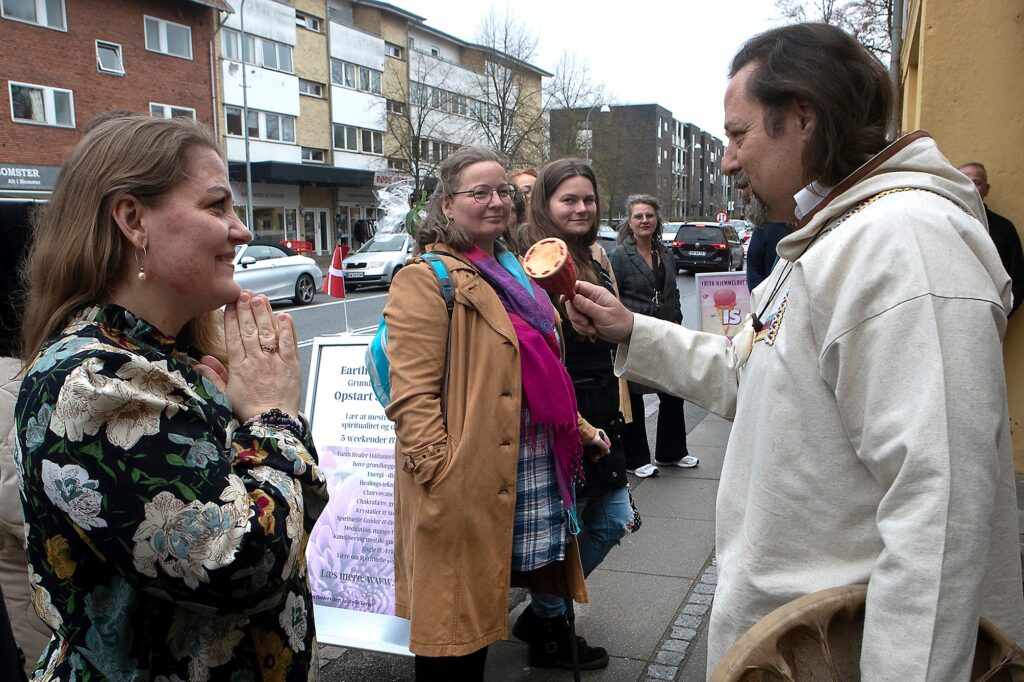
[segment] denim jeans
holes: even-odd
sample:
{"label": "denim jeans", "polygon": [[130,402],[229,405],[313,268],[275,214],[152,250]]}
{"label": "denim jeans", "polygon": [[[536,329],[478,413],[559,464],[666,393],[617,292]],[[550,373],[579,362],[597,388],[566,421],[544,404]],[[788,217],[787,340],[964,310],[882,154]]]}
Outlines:
{"label": "denim jeans", "polygon": [[[629,502],[628,488],[624,486],[597,498],[584,498],[578,502],[578,510],[581,529],[576,537],[579,547],[583,572],[586,577],[600,564],[608,553],[627,534],[626,525],[633,520],[632,508]],[[555,617],[565,612],[565,603],[563,598],[554,595],[533,593],[531,605],[537,616],[544,618]]]}

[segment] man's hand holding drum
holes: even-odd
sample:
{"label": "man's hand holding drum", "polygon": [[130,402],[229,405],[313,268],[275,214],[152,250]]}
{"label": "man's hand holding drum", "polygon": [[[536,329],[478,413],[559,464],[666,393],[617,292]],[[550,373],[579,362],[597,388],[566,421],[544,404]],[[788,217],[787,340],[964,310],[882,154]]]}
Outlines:
{"label": "man's hand holding drum", "polygon": [[633,313],[623,306],[616,297],[602,287],[580,280],[576,285],[576,294],[572,299],[566,301],[566,312],[574,328],[582,335],[595,336],[613,343],[627,343],[633,331]]}

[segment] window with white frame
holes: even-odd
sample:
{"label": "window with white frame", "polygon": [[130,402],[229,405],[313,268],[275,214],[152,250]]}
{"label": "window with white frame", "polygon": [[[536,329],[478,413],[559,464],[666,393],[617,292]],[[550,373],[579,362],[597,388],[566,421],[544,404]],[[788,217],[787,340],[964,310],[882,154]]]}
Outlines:
{"label": "window with white frame", "polygon": [[406,159],[399,157],[390,157],[387,159],[388,169],[397,171],[408,172],[409,168],[409,165]]}
{"label": "window with white frame", "polygon": [[122,48],[119,44],[96,40],[97,63],[97,67],[100,72],[118,75],[124,75],[124,71]]}
{"label": "window with white frame", "polygon": [[361,129],[354,126],[339,124],[333,124],[334,148],[367,154],[383,155],[383,132],[366,129]]}
{"label": "window with white frame", "polygon": [[222,53],[224,58],[235,61],[240,61],[262,67],[289,73],[293,73],[292,52],[292,46],[250,34],[246,34],[244,44],[241,44],[241,33],[230,29],[222,29]]}
{"label": "window with white frame", "polygon": [[58,30],[66,31],[66,16],[64,0],[0,0],[0,13],[4,18]]}
{"label": "window with white frame", "polygon": [[12,120],[16,122],[71,128],[75,127],[73,95],[72,91],[44,86],[9,81],[9,90],[12,114]]}
{"label": "window with white frame", "polygon": [[333,84],[375,94],[382,94],[381,84],[383,73],[381,71],[331,58],[331,78]]}
{"label": "window with white frame", "polygon": [[392,99],[386,99],[386,109],[388,113],[399,115],[405,115],[407,109],[405,103],[401,101]]}
{"label": "window with white frame", "polygon": [[448,96],[448,92],[438,88],[432,88],[430,94],[429,104],[432,109],[439,110],[447,110]]}
{"label": "window with white frame", "polygon": [[459,147],[451,143],[424,138],[419,140],[419,158],[424,161],[437,162],[443,161],[446,158]]}
{"label": "window with white frame", "polygon": [[404,59],[404,49],[400,46],[396,44],[388,42],[385,42],[385,55],[398,59]]}
{"label": "window with white frame", "polygon": [[311,31],[317,32],[321,32],[322,21],[320,18],[298,11],[296,11],[296,25]]}
{"label": "window with white frame", "polygon": [[191,27],[145,15],[144,19],[146,50],[192,60]]}
{"label": "window with white frame", "polygon": [[468,98],[465,96],[452,93],[449,98],[451,113],[464,116],[468,115]]}
{"label": "window with white frame", "polygon": [[[232,61],[241,61],[241,53],[239,43],[239,33],[228,29],[223,29],[221,33],[221,49],[223,58]],[[252,54],[250,50],[247,55]]]}
{"label": "window with white frame", "polygon": [[323,98],[324,94],[323,91],[324,85],[320,83],[300,78],[299,81],[299,88],[300,94],[308,95],[314,97]]}
{"label": "window with white frame", "polygon": [[427,102],[427,95],[429,88],[424,84],[413,81],[410,82],[409,95],[410,104],[414,106],[425,106]]}
{"label": "window with white frame", "polygon": [[[290,115],[271,112],[266,112],[249,109],[246,123],[249,139],[291,143],[295,143],[295,117]],[[231,136],[243,136],[242,111],[241,107],[225,106],[226,133]]]}
{"label": "window with white frame", "polygon": [[149,106],[151,116],[167,118],[182,117],[190,118],[196,120],[196,113],[195,109],[186,107],[157,103],[151,102]]}
{"label": "window with white frame", "polygon": [[265,139],[274,141],[295,143],[295,118],[291,116],[267,112],[263,113],[264,133]]}
{"label": "window with white frame", "polygon": [[364,153],[379,154],[383,154],[382,132],[363,129],[361,132],[361,148]]}
{"label": "window with white frame", "polygon": [[316,148],[302,147],[301,151],[303,163],[307,163],[324,164],[326,157],[326,150]]}
{"label": "window with white frame", "polygon": [[262,67],[292,73],[293,69],[292,64],[292,50],[291,46],[273,41],[263,38],[257,38],[257,43],[260,44],[262,60]]}
{"label": "window with white frame", "polygon": [[334,124],[333,128],[334,138],[334,148],[349,151],[359,151],[359,142],[358,129],[353,126],[349,126],[338,124]]}

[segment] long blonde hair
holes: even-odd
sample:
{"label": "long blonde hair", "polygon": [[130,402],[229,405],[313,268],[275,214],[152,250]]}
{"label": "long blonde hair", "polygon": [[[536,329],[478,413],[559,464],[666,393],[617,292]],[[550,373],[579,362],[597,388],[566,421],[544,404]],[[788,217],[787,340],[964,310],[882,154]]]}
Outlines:
{"label": "long blonde hair", "polygon": [[[22,359],[28,365],[45,340],[65,327],[72,316],[86,307],[107,302],[111,292],[121,278],[126,250],[130,246],[111,216],[115,201],[125,193],[133,196],[146,205],[155,206],[183,179],[188,167],[189,150],[198,147],[217,151],[216,139],[208,128],[187,118],[166,119],[139,115],[113,118],[96,126],[80,140],[63,166],[48,205],[35,214],[31,249],[22,273],[27,293],[22,331]],[[178,337],[203,352],[224,359],[223,337],[215,310],[188,321]]]}

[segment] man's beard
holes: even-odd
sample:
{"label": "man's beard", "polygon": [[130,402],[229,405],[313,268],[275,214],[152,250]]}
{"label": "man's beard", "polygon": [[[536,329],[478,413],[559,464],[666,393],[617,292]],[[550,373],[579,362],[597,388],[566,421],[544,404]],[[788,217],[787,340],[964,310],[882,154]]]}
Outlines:
{"label": "man's beard", "polygon": [[744,199],[744,218],[755,226],[759,226],[769,221],[769,207],[764,201],[754,190],[750,182],[749,176],[742,170],[736,174],[734,181],[734,186],[740,189]]}
{"label": "man's beard", "polygon": [[744,218],[756,226],[759,226],[769,221],[769,206],[751,189],[750,196],[745,203],[744,214]]}

